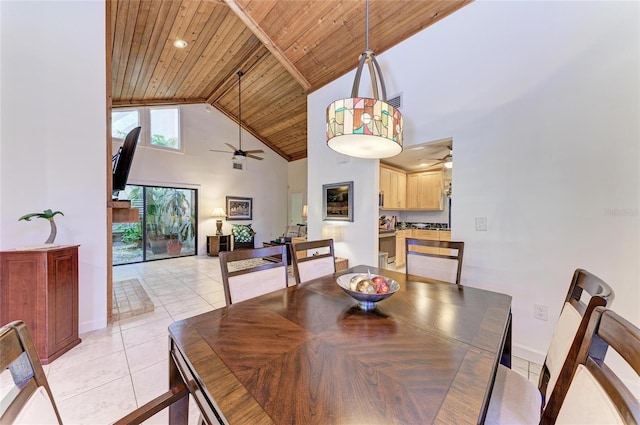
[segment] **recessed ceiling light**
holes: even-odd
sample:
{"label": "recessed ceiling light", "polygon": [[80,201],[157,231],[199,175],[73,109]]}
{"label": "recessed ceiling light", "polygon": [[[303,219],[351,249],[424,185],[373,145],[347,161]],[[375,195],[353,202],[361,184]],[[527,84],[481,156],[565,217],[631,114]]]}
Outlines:
{"label": "recessed ceiling light", "polygon": [[180,39],[178,39],[174,41],[173,45],[178,48],[184,48],[189,44],[185,41]]}

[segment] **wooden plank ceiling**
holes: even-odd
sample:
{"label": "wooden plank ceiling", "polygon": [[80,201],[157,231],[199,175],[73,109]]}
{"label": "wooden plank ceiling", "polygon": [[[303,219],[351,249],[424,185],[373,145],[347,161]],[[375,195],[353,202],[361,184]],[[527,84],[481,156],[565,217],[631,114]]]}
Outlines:
{"label": "wooden plank ceiling", "polygon": [[[112,42],[112,101],[114,107],[201,103],[209,103],[237,123],[238,104],[237,71],[242,69],[242,115],[244,128],[289,162],[307,157],[306,95],[354,69],[365,46],[365,0],[111,0],[109,4]],[[377,55],[468,4],[472,0],[370,0],[369,46]],[[177,49],[173,44],[178,38],[189,42],[185,49]]]}

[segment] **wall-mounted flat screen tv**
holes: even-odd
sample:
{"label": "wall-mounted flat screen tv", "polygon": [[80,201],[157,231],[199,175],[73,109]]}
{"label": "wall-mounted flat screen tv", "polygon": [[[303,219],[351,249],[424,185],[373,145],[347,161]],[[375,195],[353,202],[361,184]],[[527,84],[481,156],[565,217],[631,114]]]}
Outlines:
{"label": "wall-mounted flat screen tv", "polygon": [[129,132],[125,138],[123,145],[119,148],[117,153],[112,158],[113,182],[112,189],[112,199],[118,199],[119,192],[125,189],[137,144],[141,128],[142,127],[136,127]]}

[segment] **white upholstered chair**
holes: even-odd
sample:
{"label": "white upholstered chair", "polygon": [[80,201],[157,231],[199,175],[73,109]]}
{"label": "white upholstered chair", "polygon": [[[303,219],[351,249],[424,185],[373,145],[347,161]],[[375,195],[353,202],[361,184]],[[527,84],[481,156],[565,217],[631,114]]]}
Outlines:
{"label": "white upholstered chair", "polygon": [[[0,397],[0,424],[34,424],[43,425],[62,424],[61,418],[27,326],[23,321],[15,321],[0,327],[0,371],[2,375]],[[140,424],[167,407],[175,403],[188,403],[188,389],[179,376],[179,372],[175,371],[173,375],[170,371],[170,381],[175,382],[175,386],[165,393],[135,410],[115,423],[115,425],[134,424]],[[187,417],[179,417],[176,413],[175,423],[187,423]]]}
{"label": "white upholstered chair", "polygon": [[221,252],[219,256],[224,288],[226,304],[228,305],[242,301],[283,288],[288,287],[288,275],[286,251],[286,244],[260,248]]}
{"label": "white upholstered chair", "polygon": [[570,381],[558,379],[563,368],[570,370],[575,367],[578,350],[586,331],[591,312],[598,306],[605,306],[613,300],[614,294],[610,286],[594,275],[582,269],[577,269],[574,274],[544,362],[537,387],[525,377],[499,364],[487,414],[485,424],[538,424],[546,402],[553,393],[558,392],[560,398],[566,391]]}
{"label": "white upholstered chair", "polygon": [[635,374],[630,382],[640,382],[640,329],[623,318],[612,310],[601,307],[597,307],[590,316],[587,330],[579,348],[575,367],[563,369],[559,379],[568,383],[567,391],[562,394],[557,390],[553,392],[545,409],[540,424],[640,424],[640,403],[636,397],[615,373],[606,365],[605,356],[609,346],[617,352]]}
{"label": "white upholstered chair", "polygon": [[336,273],[333,239],[325,239],[320,240],[292,243],[292,260],[296,282],[298,284],[329,274]]}
{"label": "white upholstered chair", "polygon": [[424,277],[456,284],[460,284],[460,279],[462,266],[464,246],[464,242],[440,241],[411,238],[406,238],[406,273],[412,275]]}

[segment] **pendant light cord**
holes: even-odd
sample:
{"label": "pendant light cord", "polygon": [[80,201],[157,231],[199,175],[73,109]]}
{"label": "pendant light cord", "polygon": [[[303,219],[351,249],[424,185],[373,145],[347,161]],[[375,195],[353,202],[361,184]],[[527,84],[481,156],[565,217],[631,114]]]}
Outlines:
{"label": "pendant light cord", "polygon": [[365,43],[365,51],[369,51],[369,0],[366,0],[366,9],[365,18],[366,22]]}
{"label": "pendant light cord", "polygon": [[[374,52],[369,49],[369,0],[366,0],[366,8],[365,19],[366,23],[365,40],[365,51],[361,54],[354,81],[351,94],[351,98],[355,98],[358,97],[358,92],[362,71],[365,64],[367,65],[371,79],[374,99],[379,99],[386,102],[386,89],[382,74],[380,67],[375,58]],[[378,90],[378,77],[380,81],[380,94]]]}
{"label": "pendant light cord", "polygon": [[238,71],[237,73],[238,77],[238,89],[239,95],[238,93],[239,104],[238,108],[239,112],[238,114],[239,134],[239,150],[242,150],[242,123],[241,94],[241,77],[243,76],[243,72],[242,71]]}

